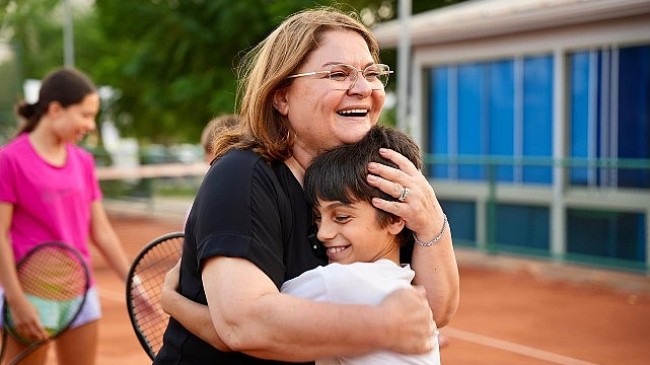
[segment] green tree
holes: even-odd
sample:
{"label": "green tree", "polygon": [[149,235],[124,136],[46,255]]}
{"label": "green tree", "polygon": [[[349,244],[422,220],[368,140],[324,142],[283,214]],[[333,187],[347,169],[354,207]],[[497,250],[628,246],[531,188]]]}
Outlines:
{"label": "green tree", "polygon": [[98,77],[122,91],[118,105],[121,117],[116,118],[120,129],[159,142],[170,142],[174,140],[196,140],[205,123],[215,115],[234,112],[235,83],[234,64],[241,51],[249,48],[260,40],[284,15],[299,8],[264,1],[240,0],[235,2],[227,0],[195,1],[124,2],[117,0],[97,0],[100,27],[111,36],[113,51],[103,55]]}
{"label": "green tree", "polygon": [[[119,0],[96,0],[99,13],[99,25],[111,39],[112,51],[103,53],[101,70],[94,73],[123,92],[117,106],[122,117],[116,117],[121,130],[160,142],[181,139],[195,141],[206,122],[216,114],[234,112],[236,82],[234,69],[241,54],[260,41],[289,14],[302,9],[322,5],[338,4],[334,1],[322,1],[319,5],[312,1],[225,0],[183,1],[171,0],[126,2]],[[396,1],[356,0],[340,6],[345,10],[365,9],[375,21],[389,19],[395,16]],[[414,1],[414,13],[451,3],[443,1]]]}
{"label": "green tree", "polygon": [[[107,111],[122,133],[146,142],[169,143],[188,141],[196,142],[205,123],[215,115],[234,112],[236,81],[235,69],[242,54],[260,41],[288,15],[301,9],[333,4],[345,10],[361,10],[364,19],[373,23],[396,17],[397,0],[349,0],[346,5],[333,0],[288,0],[280,1],[258,0],[140,0],[134,1],[112,0],[95,0],[92,11],[74,11],[76,66],[85,71],[100,85],[109,85],[118,91],[118,98],[112,101]],[[63,64],[62,0],[0,0],[0,4],[6,5],[0,13],[3,17],[3,27],[13,28],[13,40],[21,53],[20,57],[24,78],[40,78],[48,71]],[[451,4],[458,1],[438,0],[413,0],[413,13]],[[386,52],[386,60],[392,62],[395,53]]]}
{"label": "green tree", "polygon": [[[13,134],[17,120],[13,113],[13,104],[22,97],[22,85],[25,79],[40,79],[47,73],[63,64],[63,13],[61,0],[42,0],[36,1],[0,0],[0,41],[9,45],[5,49],[10,49],[11,55],[6,59],[0,60],[0,75],[2,82],[2,91],[0,95],[0,134],[5,138]],[[75,15],[76,29],[77,50],[81,50],[78,54],[89,53],[84,57],[78,57],[82,62],[81,68],[87,71],[93,69],[92,59],[96,56],[98,47],[104,42],[103,37],[98,35],[101,30],[93,24],[92,7],[85,7],[86,12]]]}

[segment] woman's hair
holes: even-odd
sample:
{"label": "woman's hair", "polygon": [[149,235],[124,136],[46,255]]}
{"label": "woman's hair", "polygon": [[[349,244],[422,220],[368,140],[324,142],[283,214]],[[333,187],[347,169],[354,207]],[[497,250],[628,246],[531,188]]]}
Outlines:
{"label": "woman's hair", "polygon": [[[371,203],[372,199],[376,197],[395,202],[397,199],[368,184],[366,178],[368,174],[367,166],[371,162],[376,162],[398,168],[393,162],[382,157],[379,153],[379,148],[389,148],[398,152],[407,158],[420,170],[423,165],[420,148],[408,135],[396,129],[382,126],[374,126],[364,138],[355,143],[336,147],[316,157],[305,172],[304,185],[305,196],[310,205],[317,206],[318,200],[331,201],[339,201],[345,204],[361,201]],[[375,209],[380,227],[384,227],[399,217],[380,209]],[[402,246],[412,241],[412,232],[405,228],[397,237]]]}
{"label": "woman's hair", "polygon": [[69,68],[62,68],[49,73],[42,81],[39,92],[38,101],[32,104],[22,101],[17,104],[15,110],[18,116],[25,120],[18,133],[29,132],[34,130],[52,102],[58,102],[63,108],[82,102],[84,98],[88,95],[96,93],[97,89],[93,82],[84,74],[77,70]]}
{"label": "woman's hair", "polygon": [[335,30],[346,30],[358,33],[366,42],[374,61],[379,62],[379,50],[377,42],[370,30],[358,20],[358,16],[354,13],[347,14],[333,8],[326,7],[298,12],[289,17],[264,40],[251,50],[244,58],[239,71],[238,100],[240,116],[242,120],[241,135],[237,136],[236,130],[218,137],[214,142],[214,152],[218,158],[232,148],[250,148],[268,160],[285,160],[292,155],[293,136],[290,132],[289,121],[273,107],[274,92],[290,86],[290,80],[286,78],[295,72],[319,46],[325,32]]}

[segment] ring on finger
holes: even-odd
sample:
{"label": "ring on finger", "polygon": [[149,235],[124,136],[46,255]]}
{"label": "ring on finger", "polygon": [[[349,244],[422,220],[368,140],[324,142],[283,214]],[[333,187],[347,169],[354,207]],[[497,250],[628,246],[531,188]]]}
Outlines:
{"label": "ring on finger", "polygon": [[403,187],[400,195],[398,198],[398,199],[400,202],[404,202],[410,191],[407,187]]}

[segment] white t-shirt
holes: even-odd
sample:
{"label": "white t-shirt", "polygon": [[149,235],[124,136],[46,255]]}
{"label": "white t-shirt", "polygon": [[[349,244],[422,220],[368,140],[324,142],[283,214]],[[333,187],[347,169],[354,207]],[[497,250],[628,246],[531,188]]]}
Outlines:
{"label": "white t-shirt", "polygon": [[[363,304],[378,305],[389,294],[398,289],[410,287],[415,274],[408,265],[401,267],[389,260],[384,259],[371,263],[356,263],[343,265],[335,263],[324,266],[320,266],[284,283],[280,290],[284,293],[311,300],[344,304]],[[440,365],[440,358],[437,337],[433,337],[434,351],[421,355],[406,355],[388,351],[379,351],[356,357],[343,357],[317,361],[317,365],[345,364],[350,365],[378,365],[382,364],[391,365],[399,364]]]}

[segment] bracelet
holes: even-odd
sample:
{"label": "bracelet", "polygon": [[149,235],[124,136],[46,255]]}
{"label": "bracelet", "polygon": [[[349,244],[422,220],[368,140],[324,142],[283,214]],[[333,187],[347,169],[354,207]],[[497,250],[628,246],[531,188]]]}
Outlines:
{"label": "bracelet", "polygon": [[413,232],[413,236],[415,240],[415,242],[421,246],[426,247],[433,245],[441,239],[448,225],[448,221],[447,217],[443,212],[444,219],[442,228],[440,232],[431,240],[427,242],[424,242],[420,240],[415,232]]}

